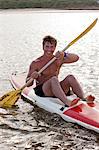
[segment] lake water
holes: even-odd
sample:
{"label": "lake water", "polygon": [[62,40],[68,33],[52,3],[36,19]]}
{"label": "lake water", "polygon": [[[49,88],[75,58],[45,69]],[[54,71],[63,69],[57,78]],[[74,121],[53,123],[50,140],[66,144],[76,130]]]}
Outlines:
{"label": "lake water", "polygon": [[[12,73],[16,73],[27,72],[29,65],[33,59],[39,57],[42,53],[42,38],[47,35],[52,35],[58,40],[58,44],[56,50],[60,51],[92,23],[99,15],[99,11],[76,11],[54,10],[1,10],[0,13],[0,95],[2,95],[8,91],[12,89],[9,80]],[[42,119],[42,114],[45,113],[49,118],[51,114],[44,112],[38,108],[34,108],[21,100],[18,102],[19,108],[18,110],[10,110],[11,115],[5,116],[0,116],[1,123],[0,126],[1,133],[0,134],[0,148],[12,150],[24,150],[25,148],[30,149],[38,148],[39,149],[46,149],[48,150],[52,148],[65,148],[81,149],[81,146],[84,147],[84,143],[86,143],[86,149],[98,149],[99,147],[97,137],[94,133],[90,133],[86,129],[86,139],[89,139],[89,143],[84,141],[85,134],[82,129],[75,125],[68,123],[67,124],[57,116],[51,116],[51,120],[46,118],[46,117]],[[80,58],[78,62],[72,64],[64,65],[61,70],[60,75],[60,79],[64,78],[67,74],[73,74],[78,79],[81,84],[82,88],[84,89],[85,95],[92,94],[95,96],[97,101],[99,101],[99,20],[94,28],[66,51],[78,54]],[[69,138],[66,132],[70,132],[71,130],[72,137],[75,137],[74,141],[67,142]],[[64,126],[69,129],[65,131],[66,135],[64,138],[63,128]],[[61,122],[60,126],[55,124],[55,118],[58,122]],[[63,140],[58,139],[59,137],[63,136]],[[48,121],[53,122],[48,125]],[[71,143],[71,146],[65,146]],[[37,120],[38,119],[39,125],[38,127]],[[76,148],[78,144],[80,147]],[[78,131],[80,132],[78,135]],[[73,145],[72,143],[76,143]],[[79,137],[76,136],[79,135]]]}

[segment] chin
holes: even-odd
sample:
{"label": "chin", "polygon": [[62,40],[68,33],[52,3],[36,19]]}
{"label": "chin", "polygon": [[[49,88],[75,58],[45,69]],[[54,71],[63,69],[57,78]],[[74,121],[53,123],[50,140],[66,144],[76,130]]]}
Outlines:
{"label": "chin", "polygon": [[48,52],[45,54],[49,55],[53,55],[53,52]]}

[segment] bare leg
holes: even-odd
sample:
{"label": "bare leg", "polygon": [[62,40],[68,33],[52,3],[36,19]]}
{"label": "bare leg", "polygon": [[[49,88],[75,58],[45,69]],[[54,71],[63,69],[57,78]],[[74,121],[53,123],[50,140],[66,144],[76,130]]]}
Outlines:
{"label": "bare leg", "polygon": [[[63,103],[68,105],[69,107],[71,104],[72,103],[68,100],[67,99],[67,98],[65,94],[65,93],[61,87],[61,86],[57,78],[58,77],[53,76],[55,77],[53,77],[44,83],[43,88],[43,90],[46,96],[55,96],[61,100],[62,100]],[[72,104],[75,104],[79,101],[76,101]]]}
{"label": "bare leg", "polygon": [[68,90],[68,88],[70,88],[71,86],[73,93],[75,93],[79,98],[83,99],[86,99],[87,101],[87,103],[92,103],[94,101],[95,97],[91,95],[90,95],[85,98],[84,95],[83,91],[80,85],[76,79],[73,75],[68,75],[62,82],[61,80],[61,84],[60,82],[62,88],[66,94]]}
{"label": "bare leg", "polygon": [[66,94],[71,86],[73,93],[77,95],[79,98],[84,99],[84,94],[80,85],[76,79],[73,75],[68,75],[62,82],[61,80],[61,84],[60,82],[62,89],[63,89]]}

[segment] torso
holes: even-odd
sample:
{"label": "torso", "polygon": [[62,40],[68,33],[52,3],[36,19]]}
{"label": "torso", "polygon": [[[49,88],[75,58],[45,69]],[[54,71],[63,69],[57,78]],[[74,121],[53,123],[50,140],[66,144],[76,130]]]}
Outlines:
{"label": "torso", "polygon": [[[43,84],[43,83],[51,78],[51,77],[56,76],[58,77],[59,71],[62,64],[63,63],[59,63],[57,59],[54,63],[53,63],[46,69],[41,73],[41,77],[40,75],[38,79],[37,77],[37,85]],[[31,72],[33,72],[35,68],[36,71],[38,71],[50,61],[54,56],[50,57],[46,57],[45,59],[45,56],[43,56],[39,57],[39,58],[32,62],[31,67]],[[33,71],[32,70],[33,67]]]}

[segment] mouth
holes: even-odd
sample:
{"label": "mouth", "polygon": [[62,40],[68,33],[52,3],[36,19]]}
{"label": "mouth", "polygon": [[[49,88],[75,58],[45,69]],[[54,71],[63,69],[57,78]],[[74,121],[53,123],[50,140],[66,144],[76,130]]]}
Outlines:
{"label": "mouth", "polygon": [[54,53],[54,51],[47,51],[47,53]]}
{"label": "mouth", "polygon": [[54,51],[52,50],[45,50],[44,53],[46,53],[48,55],[53,55]]}
{"label": "mouth", "polygon": [[49,54],[54,52],[51,51],[46,52],[49,53]]}

